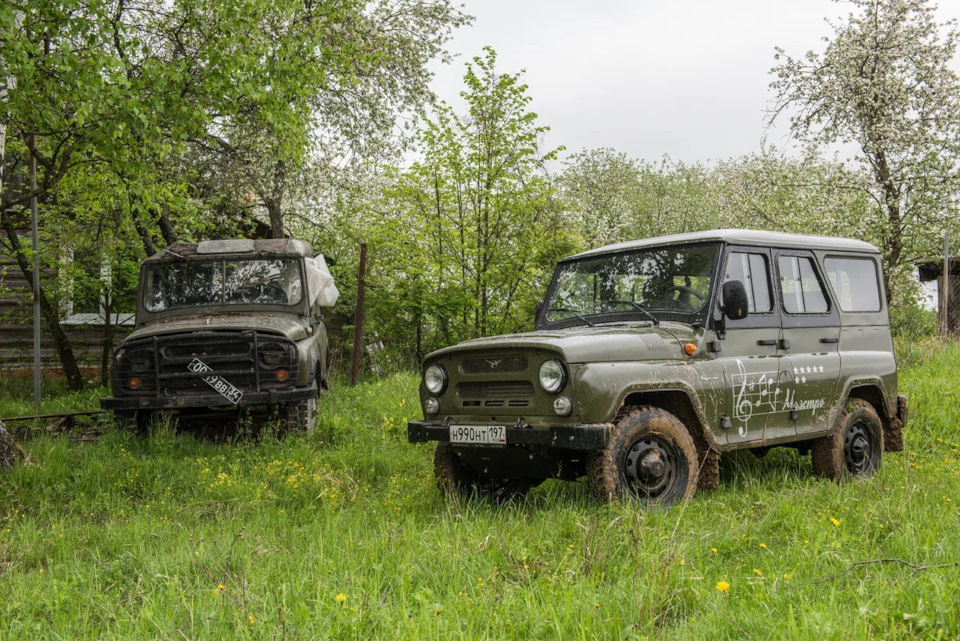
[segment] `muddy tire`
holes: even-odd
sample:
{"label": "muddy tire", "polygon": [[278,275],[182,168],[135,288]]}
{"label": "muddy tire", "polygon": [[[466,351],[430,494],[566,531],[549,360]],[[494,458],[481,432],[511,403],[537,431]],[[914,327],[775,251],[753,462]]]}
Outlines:
{"label": "muddy tire", "polygon": [[838,481],[853,477],[865,477],[874,475],[881,465],[883,446],[883,433],[881,421],[872,405],[863,399],[849,399],[840,414],[837,427],[833,434],[811,441],[811,453],[813,470],[816,475]]}
{"label": "muddy tire", "polygon": [[315,426],[317,410],[317,398],[311,398],[303,400],[286,403],[280,410],[279,430],[281,434],[296,432],[309,432],[313,430]]}
{"label": "muddy tire", "polygon": [[141,436],[147,436],[149,433],[149,427],[153,417],[153,412],[145,410],[141,411],[135,410],[114,410],[112,419],[115,429],[136,433]]}
{"label": "muddy tire", "polygon": [[698,459],[694,442],[683,424],[672,414],[659,408],[644,406],[632,410],[620,419],[614,428],[607,446],[594,454],[588,464],[587,475],[591,490],[599,499],[608,501],[624,498],[634,499],[646,506],[667,506],[690,498],[698,487]]}
{"label": "muddy tire", "polygon": [[434,470],[438,488],[441,493],[455,499],[463,499],[486,498],[498,505],[513,501],[521,501],[531,488],[540,483],[524,479],[495,479],[485,477],[463,463],[449,443],[441,442],[437,447],[434,458]]}

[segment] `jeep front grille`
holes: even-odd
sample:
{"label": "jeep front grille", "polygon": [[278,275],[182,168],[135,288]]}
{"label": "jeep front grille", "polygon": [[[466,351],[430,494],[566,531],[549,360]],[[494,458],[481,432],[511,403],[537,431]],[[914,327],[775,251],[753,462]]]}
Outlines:
{"label": "jeep front grille", "polygon": [[[166,335],[142,339],[125,344],[113,370],[119,388],[138,395],[209,394],[212,390],[199,375],[187,368],[194,358],[199,359],[216,373],[243,391],[255,391],[290,387],[297,378],[296,348],[290,341],[280,336],[259,334],[253,331],[224,331]],[[257,354],[266,344],[276,344],[281,347],[283,355],[281,362],[270,368]],[[131,391],[127,383],[131,377],[138,377],[142,383],[139,389]],[[278,369],[285,369],[290,374],[282,383],[275,378]]]}
{"label": "jeep front grille", "polygon": [[513,355],[509,356],[504,356],[488,358],[467,358],[462,361],[460,369],[463,374],[511,373],[527,371],[528,365],[528,358],[524,355]]}
{"label": "jeep front grille", "polygon": [[491,399],[500,399],[504,400],[517,399],[531,399],[534,394],[534,388],[532,383],[528,381],[508,381],[506,382],[480,382],[460,383],[457,387],[457,395],[463,399],[476,399],[480,400]]}

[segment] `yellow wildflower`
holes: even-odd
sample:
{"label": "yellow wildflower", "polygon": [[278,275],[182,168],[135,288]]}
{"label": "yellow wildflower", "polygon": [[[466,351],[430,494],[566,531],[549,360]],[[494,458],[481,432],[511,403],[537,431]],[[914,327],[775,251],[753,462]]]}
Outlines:
{"label": "yellow wildflower", "polygon": [[729,591],[730,585],[727,581],[721,581],[716,584],[716,589],[722,593],[726,593]]}
{"label": "yellow wildflower", "polygon": [[831,523],[835,526],[839,526],[840,522],[839,520],[834,517],[830,517],[830,519]]}
{"label": "yellow wildflower", "polygon": [[336,597],[337,602],[339,603],[343,603],[346,601],[346,597],[343,593],[339,593]]}

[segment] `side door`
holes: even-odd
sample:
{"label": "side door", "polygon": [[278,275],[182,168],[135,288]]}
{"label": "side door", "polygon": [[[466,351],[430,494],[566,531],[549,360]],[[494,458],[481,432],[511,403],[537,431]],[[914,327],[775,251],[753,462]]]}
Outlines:
{"label": "side door", "polygon": [[785,367],[784,378],[788,383],[782,405],[783,413],[795,426],[797,434],[804,435],[829,431],[830,427],[827,422],[831,407],[836,403],[840,368],[838,345],[840,336],[840,321],[838,309],[830,296],[823,273],[813,253],[808,251],[780,250],[775,253],[779,282],[782,330],[782,345],[785,355],[782,362]]}
{"label": "side door", "polygon": [[736,321],[726,319],[724,337],[718,359],[722,366],[724,380],[722,404],[726,421],[722,421],[727,444],[734,448],[765,439],[768,430],[781,427],[784,418],[777,415],[786,389],[782,386],[781,312],[776,302],[771,251],[763,248],[731,246],[726,252],[722,281],[738,280],[744,283],[748,298],[748,316]]}

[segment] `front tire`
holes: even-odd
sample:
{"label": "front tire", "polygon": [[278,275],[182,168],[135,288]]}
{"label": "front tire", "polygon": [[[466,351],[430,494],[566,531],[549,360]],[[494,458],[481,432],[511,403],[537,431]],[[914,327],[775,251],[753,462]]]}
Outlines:
{"label": "front tire", "polygon": [[881,465],[883,446],[883,434],[881,421],[872,405],[865,400],[853,398],[848,400],[840,414],[837,427],[833,434],[811,441],[812,466],[815,474],[838,482],[848,477],[868,477],[874,475]]}
{"label": "front tire", "polygon": [[680,420],[670,413],[659,408],[644,406],[632,410],[619,420],[606,447],[595,454],[588,464],[587,476],[592,492],[602,500],[633,499],[646,506],[668,506],[688,499],[696,492],[698,473],[698,458],[693,440]]}
{"label": "front tire", "polygon": [[310,398],[303,400],[286,403],[281,409],[279,426],[281,433],[300,432],[309,432],[313,430],[316,422],[317,406],[317,398]]}
{"label": "front tire", "polygon": [[462,462],[450,444],[442,441],[437,446],[434,458],[434,470],[438,488],[441,493],[455,499],[472,499],[483,495],[497,505],[523,499],[531,488],[537,483],[524,479],[497,479],[483,476]]}

